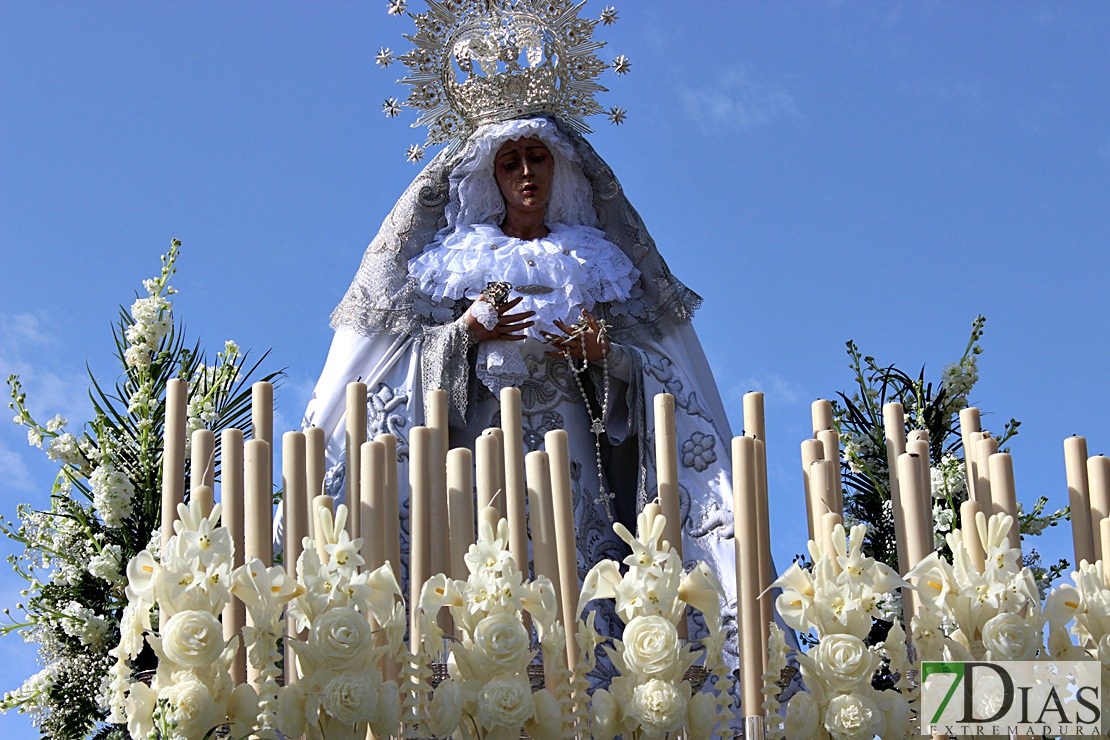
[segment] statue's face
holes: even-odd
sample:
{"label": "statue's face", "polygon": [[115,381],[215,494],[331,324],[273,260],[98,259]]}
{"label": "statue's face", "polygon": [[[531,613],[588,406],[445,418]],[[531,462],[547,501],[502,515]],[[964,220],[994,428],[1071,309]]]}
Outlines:
{"label": "statue's face", "polygon": [[550,196],[553,171],[553,158],[549,150],[540,140],[533,138],[506,141],[501,147],[494,160],[494,174],[508,212],[532,212],[545,209]]}

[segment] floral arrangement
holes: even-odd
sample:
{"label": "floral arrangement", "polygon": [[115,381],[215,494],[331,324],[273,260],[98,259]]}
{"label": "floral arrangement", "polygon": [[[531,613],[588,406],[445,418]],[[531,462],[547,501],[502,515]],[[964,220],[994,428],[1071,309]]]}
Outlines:
{"label": "floral arrangement", "polygon": [[[936,547],[943,550],[946,534],[954,529],[961,503],[968,498],[959,413],[969,405],[969,396],[979,378],[977,359],[983,351],[981,344],[986,319],[978,315],[973,323],[970,338],[960,359],[946,366],[936,387],[925,379],[924,367],[915,378],[893,365],[879,366],[873,356],[864,356],[852,340],[846,343],[856,387],[850,394],[841,392],[834,406],[834,418],[843,448],[842,478],[846,491],[844,509],[848,521],[868,524],[865,553],[897,569],[898,567],[882,408],[886,403],[897,402],[904,407],[907,430],[926,430],[929,435],[932,489],[932,518],[935,525]],[[1040,497],[1030,512],[1020,515],[1020,530],[1023,535],[1036,535],[1067,517],[1067,509],[1044,515],[1047,497]],[[1069,566],[1064,560],[1046,568],[1040,567],[1037,552],[1031,549],[1026,562],[1035,569],[1041,587],[1046,587]],[[997,437],[1001,446],[1016,434],[1021,423],[1011,418]]]}
{"label": "floral arrangement", "polygon": [[95,417],[78,429],[59,415],[41,425],[32,414],[18,376],[8,377],[15,423],[27,427],[28,441],[60,466],[48,500],[18,506],[17,521],[0,520],[0,530],[24,550],[9,561],[27,583],[24,598],[0,633],[20,633],[24,639],[38,644],[42,670],[2,698],[0,709],[28,712],[43,735],[54,737],[82,737],[96,732],[98,738],[124,737],[124,727],[100,725],[108,716],[109,669],[115,664],[108,651],[120,642],[120,622],[125,608],[126,564],[156,538],[160,521],[160,487],[165,388],[171,378],[189,380],[188,430],[206,427],[215,430],[243,425],[249,418],[249,376],[258,369],[232,341],[227,343],[213,365],[207,365],[198,345],[190,347],[174,322],[171,279],[181,244],[176,239],[163,259],[159,276],[143,282],[144,294],[124,309],[113,328],[114,354],[123,373],[112,389],[102,385],[90,374],[90,395]]}
{"label": "floral arrangement", "polygon": [[[619,674],[613,678],[609,689],[594,691],[589,732],[595,740],[610,740],[616,735],[633,740],[683,736],[697,740],[714,736],[731,737],[731,677],[721,658],[725,638],[720,609],[723,589],[715,574],[702,561],[687,575],[677,552],[661,539],[666,517],[641,514],[638,520],[639,538],[633,536],[620,522],[614,524],[614,530],[633,550],[623,563],[629,567],[623,575],[617,562],[608,560],[599,563],[586,575],[579,607],[594,599],[614,599],[617,615],[625,622],[622,636],[605,649]],[[687,605],[697,609],[704,617],[709,634],[703,642],[704,656],[699,656],[693,645],[680,640],[676,624],[684,618]],[[583,656],[592,656],[601,638],[584,624],[578,629]],[[699,659],[703,659],[701,685],[695,688],[687,672]]]}
{"label": "floral arrangement", "polygon": [[843,526],[837,524],[825,549],[810,541],[811,570],[796,562],[772,585],[783,589],[775,604],[785,624],[810,637],[811,649],[796,656],[807,691],[795,693],[787,702],[784,722],[779,716],[778,690],[779,670],[787,664],[787,645],[779,626],[771,625],[769,672],[764,677],[768,738],[805,738],[843,740],[869,740],[876,736],[888,739],[912,736],[908,674],[911,665],[903,632],[896,619],[878,643],[870,637],[874,628],[883,624],[882,596],[908,586],[890,567],[864,553],[867,526],[857,523],[846,536]]}
{"label": "floral arrangement", "polygon": [[[334,740],[366,738],[368,726],[378,738],[397,736],[401,712],[401,696],[397,680],[384,680],[379,666],[387,655],[394,662],[409,662],[403,643],[406,622],[399,584],[388,563],[373,571],[358,570],[365,562],[360,554],[362,538],[351,540],[346,530],[347,506],[338,506],[333,519],[331,511],[323,506],[316,511],[323,539],[320,543],[305,537],[304,550],[297,563],[297,585],[286,590],[293,596],[289,609],[298,630],[307,630],[307,639],[289,639],[296,656],[301,678],[282,689],[275,724],[259,721],[262,728],[278,727],[286,736]],[[274,600],[270,612],[276,619],[282,606]],[[378,626],[382,639],[375,641],[371,624]]]}
{"label": "floral arrangement", "polygon": [[980,544],[986,557],[980,568],[965,542],[964,532],[958,529],[946,536],[950,557],[934,551],[907,574],[907,579],[914,579],[922,606],[911,622],[913,641],[920,660],[1035,660],[1043,644],[1043,623],[1040,593],[1033,570],[1022,565],[1020,549],[1010,547],[1008,534],[1014,524],[1013,518],[1005,514],[995,514],[988,518],[980,511],[972,535]]}
{"label": "floral arrangement", "polygon": [[[536,740],[555,740],[564,736],[572,721],[566,671],[555,667],[565,663],[565,634],[557,618],[557,597],[550,579],[541,575],[528,583],[508,550],[508,521],[501,519],[495,532],[488,520],[480,523],[478,541],[470,547],[465,559],[469,575],[466,581],[454,581],[441,574],[424,583],[419,607],[425,646],[442,644],[443,633],[436,621],[442,608],[447,606],[460,639],[452,644],[448,667],[450,677],[436,687],[430,709],[429,730],[435,737],[447,737],[457,731],[464,739],[509,740],[520,737],[521,729]],[[552,684],[533,692],[528,670],[537,654],[521,616],[529,614],[542,648],[548,677],[556,679]]]}

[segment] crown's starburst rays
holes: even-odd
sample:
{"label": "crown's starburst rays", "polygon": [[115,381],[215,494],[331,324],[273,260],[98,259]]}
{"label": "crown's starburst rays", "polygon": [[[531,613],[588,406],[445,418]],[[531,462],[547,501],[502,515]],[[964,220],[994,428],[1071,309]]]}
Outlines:
{"label": "crown's starburst rays", "polygon": [[[451,151],[460,145],[482,124],[534,114],[551,113],[579,133],[590,133],[586,117],[607,112],[595,99],[595,95],[608,90],[596,80],[606,69],[615,68],[620,75],[627,71],[627,58],[622,55],[623,65],[605,63],[596,55],[605,44],[592,38],[597,23],[612,24],[617,14],[609,7],[598,20],[578,16],[585,3],[568,0],[426,0],[427,12],[416,14],[406,11],[403,3],[390,3],[390,14],[407,15],[415,21],[416,33],[404,36],[414,45],[410,51],[395,57],[385,49],[377,58],[382,67],[398,58],[410,71],[400,82],[412,88],[403,104],[420,112],[413,127],[427,126],[428,132],[424,147],[446,144]],[[390,106],[386,115],[396,115]]]}

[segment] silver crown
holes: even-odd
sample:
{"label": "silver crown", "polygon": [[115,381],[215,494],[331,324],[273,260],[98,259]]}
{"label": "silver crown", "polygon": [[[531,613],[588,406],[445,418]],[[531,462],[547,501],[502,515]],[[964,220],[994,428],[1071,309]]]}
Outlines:
{"label": "silver crown", "polygon": [[[399,82],[412,86],[404,103],[390,97],[383,105],[383,112],[390,117],[397,116],[403,104],[421,111],[413,127],[428,126],[426,144],[409,147],[408,158],[417,162],[423,157],[424,147],[447,143],[449,150],[459,147],[475,129],[484,124],[540,113],[551,113],[580,133],[590,133],[585,117],[605,112],[593,96],[606,90],[596,79],[610,66],[619,74],[626,74],[631,62],[622,54],[610,65],[595,55],[605,44],[591,38],[597,22],[609,25],[618,18],[615,9],[606,6],[598,20],[582,18],[578,15],[586,0],[575,5],[571,0],[426,0],[429,11],[419,14],[407,13],[405,0],[391,0],[389,14],[407,14],[416,22],[417,34],[406,36],[416,47],[398,58],[412,71]],[[616,106],[607,112],[614,124],[622,123],[628,112]],[[377,62],[387,68],[394,60],[391,50],[383,49],[377,54]]]}

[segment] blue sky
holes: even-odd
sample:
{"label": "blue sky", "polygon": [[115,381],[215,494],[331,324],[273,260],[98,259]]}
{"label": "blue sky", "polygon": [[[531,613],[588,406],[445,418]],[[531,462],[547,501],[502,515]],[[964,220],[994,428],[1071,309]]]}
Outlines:
{"label": "blue sky", "polygon": [[[630,119],[619,129],[597,119],[591,141],[617,173],[674,272],[706,299],[695,322],[737,430],[744,391],[766,392],[774,551],[780,564],[805,546],[798,444],[809,434],[809,403],[850,386],[844,341],[913,372],[925,364],[933,378],[961,353],[976,313],[988,318],[974,399],[995,431],[1012,415],[1024,423],[1013,445],[1019,501],[1049,495],[1053,508],[1066,504],[1061,440],[1072,433],[1087,435],[1092,453],[1109,451],[1105,248],[1110,240],[1110,5],[1098,2],[689,2],[624,0],[616,26],[598,29],[606,58],[628,55],[632,74],[609,80],[602,104],[627,107]],[[21,373],[35,415],[87,419],[85,367],[111,381],[109,323],[157,266],[172,237],[183,241],[175,312],[214,350],[229,338],[270,355],[289,375],[278,395],[278,431],[295,427],[331,340],[327,319],[357,267],[363,248],[417,169],[404,160],[404,148],[424,138],[407,126],[415,116],[389,121],[379,111],[401,73],[372,63],[380,46],[404,50],[411,23],[385,15],[386,2],[2,2],[0,29],[0,373]],[[17,501],[45,501],[53,472],[15,425],[0,425],[0,511],[11,517]],[[13,688],[34,670],[25,645],[0,640],[0,687]],[[1066,529],[1042,538],[1046,557],[1071,557]],[[24,718],[0,717],[5,736],[31,735]],[[2,576],[0,598],[17,601],[18,581]]]}

